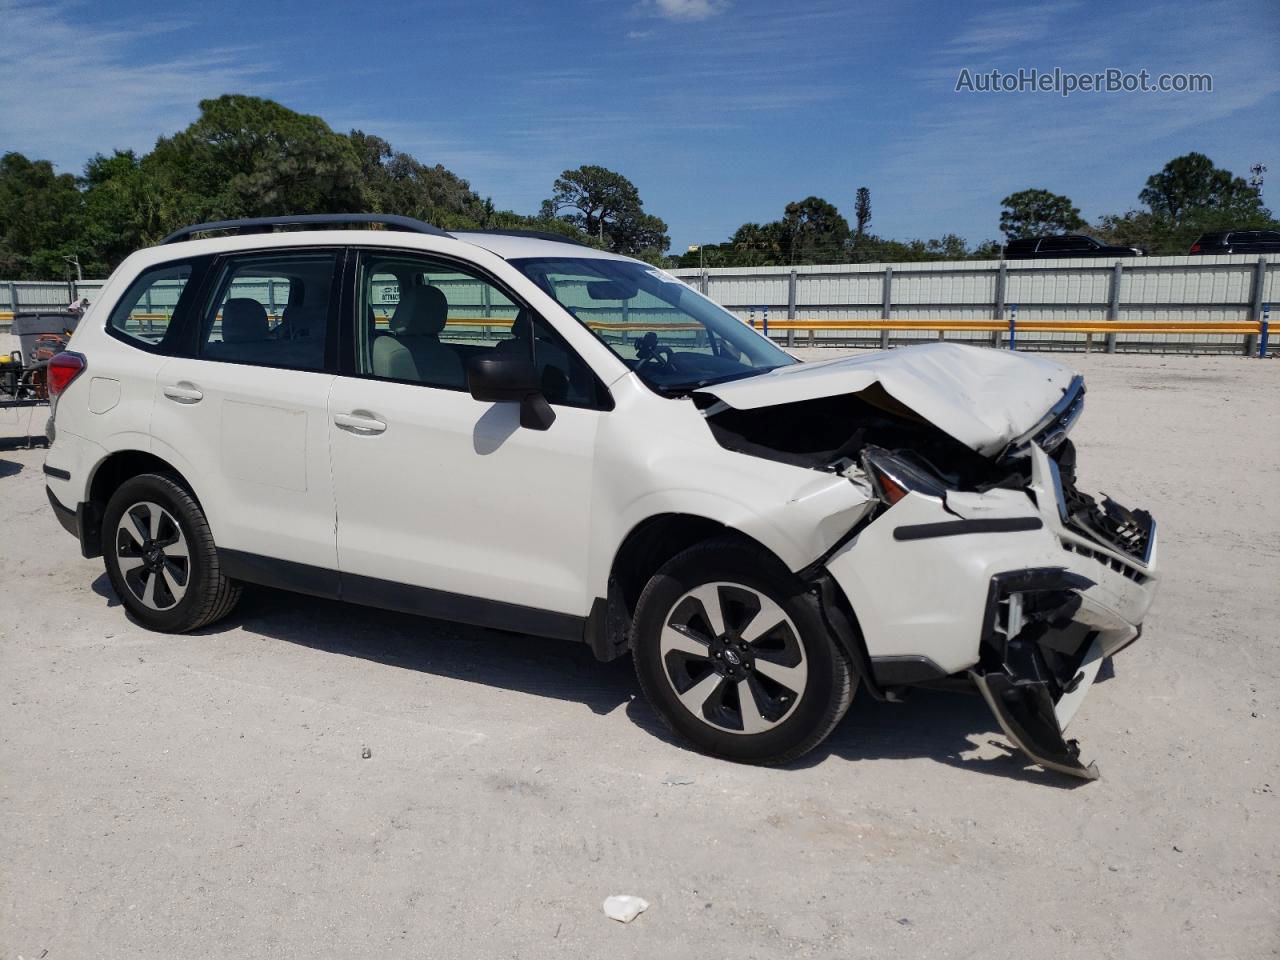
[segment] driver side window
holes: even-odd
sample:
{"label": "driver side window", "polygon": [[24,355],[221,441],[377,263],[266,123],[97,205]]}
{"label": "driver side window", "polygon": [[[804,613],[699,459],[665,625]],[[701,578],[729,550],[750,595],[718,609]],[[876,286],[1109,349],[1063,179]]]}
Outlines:
{"label": "driver side window", "polygon": [[544,320],[482,276],[457,265],[405,254],[368,251],[362,253],[358,275],[357,356],[361,375],[458,391],[467,390],[466,367],[472,358],[494,352],[532,358],[538,369],[544,394],[551,404],[599,408],[607,394],[587,365]]}

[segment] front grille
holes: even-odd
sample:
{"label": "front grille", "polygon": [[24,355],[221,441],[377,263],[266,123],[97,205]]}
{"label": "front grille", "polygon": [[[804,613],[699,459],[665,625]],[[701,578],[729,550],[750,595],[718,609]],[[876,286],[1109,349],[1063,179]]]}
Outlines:
{"label": "front grille", "polygon": [[1140,585],[1144,584],[1151,578],[1139,569],[1105,553],[1091,549],[1075,542],[1066,540],[1060,540],[1061,546],[1066,551],[1090,558]]}

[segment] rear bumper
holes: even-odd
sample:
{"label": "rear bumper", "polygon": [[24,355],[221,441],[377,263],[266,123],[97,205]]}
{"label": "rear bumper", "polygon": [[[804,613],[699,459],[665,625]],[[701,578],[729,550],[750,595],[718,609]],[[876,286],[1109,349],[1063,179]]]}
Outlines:
{"label": "rear bumper", "polygon": [[80,530],[76,510],[67,507],[59,502],[50,488],[46,485],[46,493],[55,517],[63,528],[78,539],[81,539]]}

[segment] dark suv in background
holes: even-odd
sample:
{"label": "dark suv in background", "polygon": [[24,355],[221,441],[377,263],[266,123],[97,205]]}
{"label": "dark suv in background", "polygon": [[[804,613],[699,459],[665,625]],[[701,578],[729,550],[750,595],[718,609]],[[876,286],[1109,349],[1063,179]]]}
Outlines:
{"label": "dark suv in background", "polygon": [[1144,255],[1144,251],[1138,248],[1103,244],[1091,237],[1084,235],[1062,235],[1011,240],[1005,247],[1004,258],[1009,260],[1024,259],[1059,258],[1130,257]]}
{"label": "dark suv in background", "polygon": [[1234,230],[1205,233],[1190,247],[1189,254],[1235,254],[1258,253],[1280,253],[1280,231],[1252,229],[1253,230]]}

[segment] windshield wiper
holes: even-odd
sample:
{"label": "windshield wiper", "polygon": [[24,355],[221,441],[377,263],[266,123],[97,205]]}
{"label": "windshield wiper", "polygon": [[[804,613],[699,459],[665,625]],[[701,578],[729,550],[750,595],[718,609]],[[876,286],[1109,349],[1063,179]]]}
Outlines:
{"label": "windshield wiper", "polygon": [[654,388],[665,393],[682,393],[728,382],[755,377],[779,368],[784,364],[779,364],[726,375],[718,377],[707,377],[696,380],[673,383],[650,383]]}

